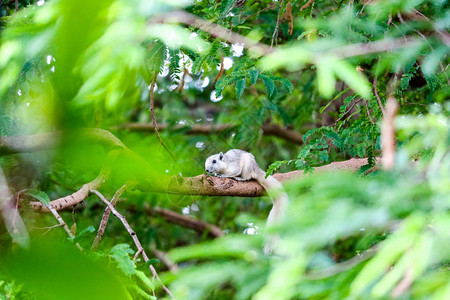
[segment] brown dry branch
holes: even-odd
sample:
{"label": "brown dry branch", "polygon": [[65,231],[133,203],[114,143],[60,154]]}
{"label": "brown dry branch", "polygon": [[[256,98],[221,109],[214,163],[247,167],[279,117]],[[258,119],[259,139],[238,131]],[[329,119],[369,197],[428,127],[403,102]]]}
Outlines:
{"label": "brown dry branch", "polygon": [[386,106],[386,113],[384,116],[381,131],[382,154],[383,160],[383,165],[385,170],[390,170],[394,167],[395,161],[395,130],[394,123],[396,114],[398,109],[398,105],[394,98],[390,97],[387,101]]}
{"label": "brown dry branch", "polygon": [[300,11],[302,11],[306,9],[311,6],[311,4],[316,0],[309,0],[308,2],[303,5],[300,9]]}
{"label": "brown dry branch", "polygon": [[[166,124],[159,124],[158,127],[159,131],[168,130],[180,130],[187,129],[184,133],[193,135],[198,134],[208,134],[220,132],[229,129],[236,127],[236,126],[229,124],[222,124],[218,125],[214,124],[196,124],[191,126],[187,126],[177,125],[172,127]],[[261,128],[264,134],[269,135],[276,136],[295,143],[299,144],[303,143],[302,135],[294,130],[285,128],[277,125],[263,125]],[[133,131],[153,131],[155,127],[151,124],[143,123],[129,123],[118,127],[122,129],[127,129]]]}
{"label": "brown dry branch", "polygon": [[[107,225],[111,211],[108,206],[106,207],[99,226],[97,234],[95,238],[91,247],[91,251],[95,250],[98,246],[101,241]],[[118,200],[124,191],[127,189],[128,185],[125,184],[120,188],[117,190],[112,199],[111,202],[112,205],[115,206]]]}
{"label": "brown dry branch", "polygon": [[170,210],[164,208],[158,207],[154,207],[146,210],[147,213],[152,214],[157,214],[161,216],[165,221],[176,224],[186,228],[192,229],[202,234],[206,232],[214,237],[218,237],[223,236],[223,231],[218,227],[200,220],[195,219],[191,217],[185,216]]}
{"label": "brown dry branch", "polygon": [[[92,193],[96,194],[103,203],[110,209],[114,216],[116,216],[122,223],[132,238],[137,248],[139,254],[141,254],[143,258],[145,263],[149,263],[149,259],[146,253],[135,232],[131,227],[124,216],[119,213],[115,208],[101,193],[96,190],[91,190]],[[165,292],[173,299],[174,299],[173,295],[169,289],[163,284],[156,271],[153,265],[149,264],[149,268],[152,273],[154,278],[157,278]]]}
{"label": "brown dry branch", "polygon": [[174,155],[171,151],[163,141],[160,136],[158,129],[158,125],[156,119],[154,109],[154,90],[158,73],[159,72],[155,72],[153,79],[151,83],[149,94],[150,94],[150,110],[155,133],[157,138],[159,142],[165,149],[170,155],[175,162],[176,160]]}

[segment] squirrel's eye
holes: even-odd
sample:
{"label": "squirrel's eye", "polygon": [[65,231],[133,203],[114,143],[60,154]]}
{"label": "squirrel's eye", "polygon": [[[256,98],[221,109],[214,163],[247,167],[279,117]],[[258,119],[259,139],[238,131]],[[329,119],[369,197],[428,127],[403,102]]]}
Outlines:
{"label": "squirrel's eye", "polygon": [[216,160],[213,160],[212,163],[216,163]]}

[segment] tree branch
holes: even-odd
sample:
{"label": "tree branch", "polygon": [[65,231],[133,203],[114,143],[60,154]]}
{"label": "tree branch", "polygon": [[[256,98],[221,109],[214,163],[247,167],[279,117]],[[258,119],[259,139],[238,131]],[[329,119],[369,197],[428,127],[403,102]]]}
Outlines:
{"label": "tree branch", "polygon": [[[183,177],[175,176],[171,178],[166,186],[156,185],[150,185],[145,179],[137,184],[137,189],[146,192],[156,192],[176,194],[214,196],[247,197],[259,197],[265,195],[265,190],[260,184],[255,181],[237,181],[233,179],[214,177],[204,174],[193,177]],[[89,195],[89,191],[93,187],[100,187],[106,179],[106,175],[100,174],[95,180],[82,186],[80,190],[71,195],[49,202],[57,210],[61,210],[81,202]],[[367,158],[359,159],[353,158],[346,161],[334,162],[324,166],[316,167],[316,172],[333,171],[340,170],[355,171],[368,163]],[[294,171],[286,173],[279,173],[272,175],[281,182],[297,178],[303,176],[303,171]],[[44,212],[49,212],[40,202],[31,202],[31,205],[35,211]],[[382,162],[378,157],[377,163]]]}
{"label": "tree branch", "polygon": [[[158,127],[160,131],[167,130],[180,130],[187,129],[184,133],[193,135],[198,134],[208,134],[220,132],[229,129],[237,127],[230,124],[196,124],[192,126],[186,126],[178,125],[171,127],[166,124],[159,124]],[[289,129],[276,125],[263,125],[261,128],[264,134],[269,135],[276,136],[295,143],[299,144],[303,144],[303,139],[301,134],[294,130]],[[127,129],[133,131],[153,131],[155,127],[151,124],[145,123],[129,123],[118,127],[122,129]]]}
{"label": "tree branch", "polygon": [[[95,250],[98,246],[101,241],[107,225],[111,211],[108,206],[106,207],[99,226],[97,234],[91,247],[91,251]],[[122,187],[117,190],[113,197],[111,201],[111,205],[115,206],[118,200],[122,194],[126,189],[128,187],[127,185],[123,185]]]}
{"label": "tree branch", "polygon": [[182,215],[170,210],[164,208],[159,207],[155,207],[145,210],[151,214],[157,214],[161,216],[165,221],[176,224],[186,228],[192,229],[200,233],[206,232],[214,237],[218,237],[223,236],[222,230],[218,227],[214,225],[186,216]]}
{"label": "tree branch", "polygon": [[[177,194],[213,196],[248,197],[259,197],[265,195],[265,190],[260,184],[255,181],[238,181],[228,178],[213,177],[205,174],[194,177],[173,177],[165,189],[150,189],[155,192],[161,192]],[[368,163],[367,158],[359,159],[353,158],[346,161],[336,162],[315,168],[316,172],[334,171],[339,170],[355,171]],[[279,173],[272,175],[277,179],[282,182],[301,177],[304,171],[293,171],[286,173]],[[140,186],[141,190],[146,190],[146,186]],[[377,163],[382,162],[378,157]]]}

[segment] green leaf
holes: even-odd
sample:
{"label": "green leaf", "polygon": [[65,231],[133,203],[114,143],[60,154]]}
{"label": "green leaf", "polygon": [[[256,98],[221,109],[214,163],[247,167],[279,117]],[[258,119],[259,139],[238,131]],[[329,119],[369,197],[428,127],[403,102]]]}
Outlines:
{"label": "green leaf", "polygon": [[268,76],[263,74],[260,74],[259,76],[263,82],[266,88],[267,94],[270,99],[273,94],[275,89],[275,84],[273,80]]}
{"label": "green leaf", "polygon": [[146,290],[154,290],[154,286],[152,282],[147,276],[144,272],[137,270],[136,270],[135,274],[136,276],[141,282]]}
{"label": "green leaf", "polygon": [[246,78],[244,77],[243,79],[239,80],[236,84],[235,88],[237,97],[238,99],[242,96],[243,92],[245,89]]}
{"label": "green leaf", "polygon": [[117,263],[120,269],[122,270],[125,275],[130,276],[135,274],[136,272],[135,265],[134,261],[130,258],[129,254],[134,254],[134,252],[128,244],[118,244],[113,247],[110,251],[110,257],[112,257]]}
{"label": "green leaf", "polygon": [[258,78],[259,73],[257,69],[253,69],[249,71],[250,80],[252,85],[255,84]]}
{"label": "green leaf", "polygon": [[29,189],[24,193],[32,197],[41,202],[44,206],[48,206],[50,202],[50,199],[46,193],[40,190],[36,189]]}
{"label": "green leaf", "polygon": [[84,229],[78,234],[73,238],[74,242],[77,242],[95,232],[95,227],[91,225]]}

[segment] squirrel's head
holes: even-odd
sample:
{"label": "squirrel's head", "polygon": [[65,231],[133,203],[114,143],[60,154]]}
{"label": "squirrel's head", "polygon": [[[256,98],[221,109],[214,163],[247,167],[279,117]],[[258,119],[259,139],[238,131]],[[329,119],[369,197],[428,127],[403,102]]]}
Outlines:
{"label": "squirrel's head", "polygon": [[223,161],[223,156],[224,156],[222,152],[218,153],[220,154],[216,154],[209,156],[205,162],[205,168],[206,172],[215,175],[223,173],[224,170],[226,166],[224,162]]}

